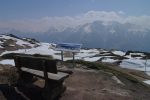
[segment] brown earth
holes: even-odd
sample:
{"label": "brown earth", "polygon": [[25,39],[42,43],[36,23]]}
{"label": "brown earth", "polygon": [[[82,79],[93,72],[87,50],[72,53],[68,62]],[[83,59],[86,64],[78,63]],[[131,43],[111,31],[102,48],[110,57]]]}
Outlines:
{"label": "brown earth", "polygon": [[115,80],[114,79],[115,76],[113,74],[104,72],[105,71],[98,71],[84,70],[76,69],[78,70],[74,70],[74,72],[66,81],[67,90],[61,98],[60,100],[127,100],[149,100],[150,96],[149,91],[148,89],[138,84],[130,82],[130,81],[124,78],[121,78],[122,83],[119,83]]}
{"label": "brown earth", "polygon": [[[106,72],[102,70],[94,70],[87,68],[85,67],[87,66],[76,66],[79,68],[73,68],[75,69],[70,68],[62,67],[68,70],[72,70],[73,72],[73,74],[69,76],[70,77],[65,80],[65,84],[67,87],[66,91],[65,91],[59,99],[60,100],[149,100],[150,96],[150,90],[146,87],[138,83],[134,82],[131,81],[121,76],[116,76],[109,72]],[[7,80],[5,84],[3,79],[4,82],[0,84],[0,91],[1,89],[0,96],[0,100],[43,100],[40,94],[42,92],[38,92],[40,91],[39,88],[30,86],[30,88],[20,87],[15,87],[12,85],[7,85]],[[35,82],[35,84],[42,88],[43,84],[43,80],[39,79],[39,80]],[[5,75],[1,75],[0,73],[0,76],[4,76]]]}

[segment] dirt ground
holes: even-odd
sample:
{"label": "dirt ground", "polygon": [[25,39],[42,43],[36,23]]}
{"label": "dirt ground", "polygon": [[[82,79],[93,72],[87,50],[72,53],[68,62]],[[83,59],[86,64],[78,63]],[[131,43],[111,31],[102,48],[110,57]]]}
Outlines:
{"label": "dirt ground", "polygon": [[[150,90],[147,88],[137,83],[132,82],[122,77],[118,76],[117,77],[111,73],[106,72],[101,70],[95,70],[84,68],[80,67],[82,68],[68,69],[73,71],[73,74],[70,75],[69,78],[66,79],[64,84],[68,87],[67,88],[66,90],[59,99],[60,100],[149,100],[150,96]],[[40,88],[30,86],[30,88],[18,87],[10,86],[7,84],[0,84],[0,100],[43,100],[41,96]],[[35,84],[37,84],[40,86],[42,86],[43,82],[42,80],[38,80]]]}
{"label": "dirt ground", "polygon": [[149,100],[150,97],[149,90],[148,90],[144,87],[138,84],[134,83],[131,82],[123,78],[122,77],[121,82],[118,82],[118,80],[116,80],[116,77],[110,73],[107,73],[103,71],[100,71],[75,69],[73,74],[66,80],[67,91],[64,93],[60,99],[61,100]]}

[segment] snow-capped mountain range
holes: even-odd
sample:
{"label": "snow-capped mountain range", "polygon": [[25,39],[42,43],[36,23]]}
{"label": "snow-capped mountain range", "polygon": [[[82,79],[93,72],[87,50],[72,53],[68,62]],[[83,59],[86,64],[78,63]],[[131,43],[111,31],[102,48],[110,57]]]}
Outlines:
{"label": "snow-capped mountain range", "polygon": [[123,12],[119,12],[109,11],[111,12],[103,11],[88,11],[88,12],[81,14],[73,16],[60,16],[51,17],[49,16],[42,18],[32,20],[30,19],[22,20],[4,21],[0,21],[0,33],[12,33],[18,35],[16,36],[24,37],[28,37],[35,38],[38,40],[45,42],[67,42],[82,43],[84,47],[91,48],[102,48],[111,49],[128,50],[145,51],[149,52],[150,50],[149,42],[150,38],[150,16],[142,15],[144,16],[131,16],[127,15]]}
{"label": "snow-capped mountain range", "polygon": [[144,16],[129,16],[122,12],[118,12],[110,11],[111,12],[103,11],[89,11],[87,12],[79,15],[73,16],[60,16],[50,17],[48,16],[43,18],[31,20],[31,19],[24,20],[8,21],[0,21],[0,33],[11,33],[15,34],[20,37],[28,37],[35,38],[38,40],[45,42],[71,42],[82,43],[84,47],[91,48],[105,48],[109,49],[128,50],[144,51],[149,52],[150,50],[150,45],[149,47],[150,39],[150,16],[142,15]]}
{"label": "snow-capped mountain range", "polygon": [[58,31],[54,29],[51,29],[46,32],[42,33],[21,33],[17,31],[12,31],[12,33],[18,35],[16,36],[25,37],[30,37],[35,38],[41,41],[48,42],[65,42],[82,43],[84,47],[91,48],[98,48],[115,49],[127,51],[128,50],[145,51],[149,52],[150,50],[149,42],[150,38],[150,30],[148,29],[144,29],[143,31],[140,27],[138,31],[138,26],[135,25],[130,23],[126,23],[110,22],[106,25],[101,21],[94,21],[96,22],[87,23],[83,25],[81,25],[77,27],[71,28],[67,28],[61,31]]}

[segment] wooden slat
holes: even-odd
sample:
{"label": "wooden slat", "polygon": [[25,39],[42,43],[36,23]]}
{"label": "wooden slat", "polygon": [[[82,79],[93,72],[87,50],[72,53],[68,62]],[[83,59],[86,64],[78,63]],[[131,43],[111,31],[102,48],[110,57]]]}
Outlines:
{"label": "wooden slat", "polygon": [[[68,77],[69,75],[69,74],[61,72],[56,73],[58,74],[50,73],[48,73],[48,78],[50,79],[59,81],[64,79]],[[43,71],[35,70],[23,67],[21,67],[21,70],[32,74],[36,75],[40,77],[43,77],[44,79],[44,72]]]}
{"label": "wooden slat", "polygon": [[[18,66],[21,67],[23,66],[24,67],[36,70],[44,71],[44,69],[46,70],[46,72],[54,73],[58,73],[57,72],[56,60],[52,60],[44,57],[40,57],[26,56],[22,56],[16,55],[14,58],[15,64],[17,68]],[[44,60],[44,65],[43,63]],[[44,68],[42,67],[46,67]]]}

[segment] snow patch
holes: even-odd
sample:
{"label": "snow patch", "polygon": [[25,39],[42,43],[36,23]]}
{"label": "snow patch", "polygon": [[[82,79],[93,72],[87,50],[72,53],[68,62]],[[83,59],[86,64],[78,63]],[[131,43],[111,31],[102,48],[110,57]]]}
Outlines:
{"label": "snow patch", "polygon": [[145,80],[147,81],[142,81],[145,83],[149,85],[150,85],[150,80]]}
{"label": "snow patch", "polygon": [[103,61],[101,62],[113,63],[119,60],[115,60],[110,58],[105,58],[101,60]]}
{"label": "snow patch", "polygon": [[125,52],[119,51],[112,51],[112,53],[116,55],[123,56],[125,55]]}
{"label": "snow patch", "polygon": [[112,79],[116,81],[118,84],[125,85],[125,84],[120,81],[116,76],[112,76]]}
{"label": "snow patch", "polygon": [[5,47],[2,47],[0,44],[0,48],[3,48]]}
{"label": "snow patch", "polygon": [[10,65],[15,66],[14,60],[2,60],[1,59],[0,64],[5,65]]}
{"label": "snow patch", "polygon": [[101,58],[103,57],[87,57],[82,60],[86,61],[93,62],[97,61]]}

